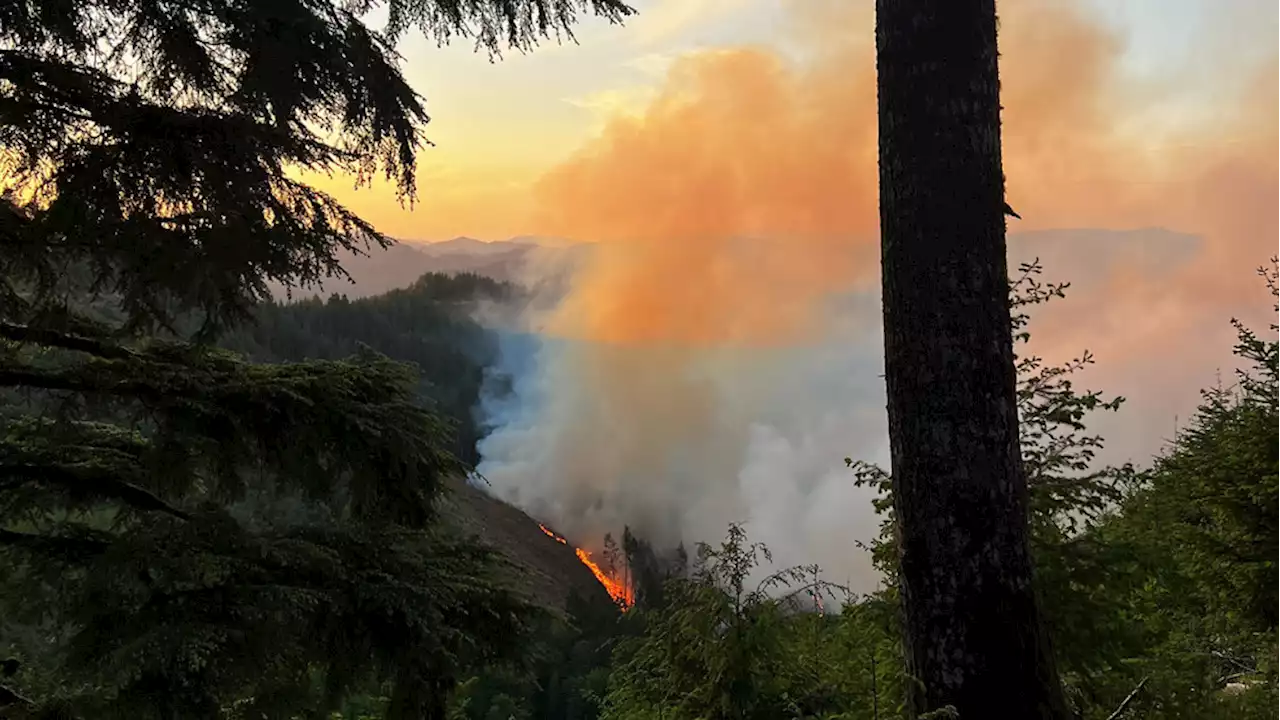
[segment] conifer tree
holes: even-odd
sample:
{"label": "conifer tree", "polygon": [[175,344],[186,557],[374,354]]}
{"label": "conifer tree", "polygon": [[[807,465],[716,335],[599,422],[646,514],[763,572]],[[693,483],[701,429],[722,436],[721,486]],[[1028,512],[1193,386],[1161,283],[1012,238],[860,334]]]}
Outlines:
{"label": "conifer tree", "polygon": [[[415,400],[416,371],[364,350],[349,360],[258,366],[211,345],[220,334],[246,319],[273,282],[297,288],[341,273],[339,253],[383,248],[391,242],[368,223],[301,179],[318,172],[353,173],[362,183],[382,174],[407,202],[415,196],[415,158],[426,141],[424,103],[401,75],[393,44],[406,31],[419,30],[443,42],[461,36],[492,52],[529,48],[540,38],[565,38],[581,10],[617,20],[632,12],[618,0],[355,0],[20,0],[0,4],[0,490],[0,652],[9,651],[18,665],[0,693],[0,711],[64,712],[84,717],[325,717],[355,691],[380,688],[388,718],[439,718],[461,662],[499,654],[520,633],[525,605],[486,580],[488,551],[432,532],[433,503],[442,476],[457,470],[438,420]],[[374,30],[363,19],[376,9],[387,10],[387,27]]]}
{"label": "conifer tree", "polygon": [[1057,670],[1033,587],[1027,511],[1027,479],[1019,451],[1018,410],[1008,291],[1004,187],[1001,156],[996,0],[876,0],[876,25],[882,278],[887,408],[908,669],[919,682],[909,700],[917,715],[952,708],[963,718],[1009,717],[1058,720],[1067,717]]}

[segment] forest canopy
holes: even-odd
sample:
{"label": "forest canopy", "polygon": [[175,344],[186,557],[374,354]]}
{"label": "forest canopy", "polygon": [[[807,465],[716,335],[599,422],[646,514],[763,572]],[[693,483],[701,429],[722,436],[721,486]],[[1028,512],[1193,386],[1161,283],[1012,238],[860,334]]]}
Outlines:
{"label": "forest canopy", "polygon": [[509,284],[472,274],[450,275],[428,273],[409,287],[368,298],[350,300],[337,293],[323,300],[317,297],[294,302],[260,304],[254,311],[253,322],[225,336],[220,344],[261,362],[284,362],[308,360],[339,360],[355,354],[364,345],[399,361],[414,364],[419,374],[417,393],[447,420],[454,436],[449,449],[469,467],[478,463],[476,444],[483,432],[483,419],[478,414],[482,393],[491,391],[488,380],[499,357],[495,331],[481,326],[472,316],[481,303],[519,302],[517,289]]}
{"label": "forest canopy", "polygon": [[[402,76],[394,40],[412,29],[440,39],[473,38],[490,52],[566,35],[581,10],[618,21],[631,10],[616,0],[570,2],[239,0],[21,0],[0,6],[0,545],[0,645],[7,649],[0,712],[81,717],[325,717],[359,693],[385,697],[379,713],[388,718],[440,718],[463,665],[511,653],[538,612],[495,578],[496,554],[471,538],[441,532],[435,521],[443,481],[466,471],[441,412],[420,395],[421,373],[363,346],[343,356],[282,365],[253,362],[215,345],[228,331],[253,320],[273,285],[301,289],[342,273],[340,256],[385,248],[391,241],[340,202],[297,179],[311,173],[345,173],[363,183],[381,174],[406,203],[418,192],[415,163],[426,142],[424,100]],[[391,23],[381,30],[365,25],[367,12],[387,9]]]}

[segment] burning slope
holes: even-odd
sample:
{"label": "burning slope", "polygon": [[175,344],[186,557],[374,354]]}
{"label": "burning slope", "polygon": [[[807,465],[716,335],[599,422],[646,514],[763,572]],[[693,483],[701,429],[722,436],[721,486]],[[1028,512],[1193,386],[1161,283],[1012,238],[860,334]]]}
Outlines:
{"label": "burning slope", "polygon": [[[619,578],[612,576],[591,559],[591,554],[580,548],[573,548],[577,557],[582,564],[587,567],[615,601],[627,607],[631,606],[634,601],[634,591],[625,581]],[[560,543],[569,546],[567,540],[552,531],[540,523],[539,527],[543,533]]]}
{"label": "burning slope", "polygon": [[631,606],[634,601],[633,589],[618,579],[612,578],[599,567],[591,558],[590,553],[580,548],[575,548],[575,552],[579,560],[590,570],[606,589],[613,598],[627,607]]}
{"label": "burning slope", "polygon": [[460,537],[470,537],[498,551],[510,564],[501,564],[498,571],[506,584],[519,594],[541,606],[556,611],[565,611],[570,597],[574,595],[593,603],[610,601],[608,593],[590,570],[579,561],[575,555],[554,543],[547,543],[535,520],[517,508],[499,500],[459,478],[446,479],[449,490],[441,500],[441,513],[451,532]]}

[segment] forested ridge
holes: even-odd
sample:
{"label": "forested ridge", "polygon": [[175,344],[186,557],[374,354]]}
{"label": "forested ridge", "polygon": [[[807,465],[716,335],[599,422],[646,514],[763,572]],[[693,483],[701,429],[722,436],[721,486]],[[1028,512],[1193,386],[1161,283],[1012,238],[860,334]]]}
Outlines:
{"label": "forested ridge", "polygon": [[[506,545],[541,543],[570,563],[574,553],[507,505],[524,531],[499,533],[494,513],[461,523],[458,481],[470,471],[484,426],[473,414],[496,349],[493,333],[471,318],[477,303],[512,301],[522,289],[473,275],[427,275],[410,287],[367,299],[272,301],[276,287],[300,293],[342,273],[341,255],[379,252],[393,241],[302,177],[331,173],[386,180],[410,204],[427,121],[423,99],[403,78],[395,45],[404,32],[470,40],[491,53],[567,37],[583,12],[618,22],[634,12],[619,0],[415,1],[65,0],[0,4],[0,678],[0,718],[511,720],[517,718],[668,720],[971,718],[1011,697],[1045,717],[1091,720],[1277,717],[1278,329],[1236,325],[1239,372],[1205,389],[1200,407],[1153,462],[1109,468],[1096,461],[1104,440],[1089,429],[1096,412],[1124,412],[1122,400],[1072,384],[1092,356],[1055,366],[1026,353],[1036,305],[1069,301],[1066,284],[1045,283],[1035,263],[1006,280],[994,3],[878,0],[882,113],[882,156],[886,265],[895,469],[848,458],[849,480],[874,494],[882,531],[868,546],[884,584],[866,597],[825,581],[818,566],[777,567],[746,526],[730,525],[722,543],[660,548],[626,528],[602,539],[601,565],[629,580],[633,602],[615,604],[594,585],[554,597],[528,589],[561,583]],[[966,402],[1007,425],[962,449],[903,445],[903,429],[975,429]],[[913,355],[952,372],[960,355],[985,390],[915,382],[902,360]],[[997,688],[1012,657],[1037,687]],[[990,589],[1020,606],[1007,614],[971,604]],[[938,601],[970,603],[962,623],[938,623]],[[973,529],[994,537],[979,558],[958,551]],[[920,494],[930,461],[951,502]],[[910,393],[954,412],[911,417]],[[1020,626],[984,637],[964,634],[1002,617]],[[927,547],[933,530],[946,526],[955,545]],[[1259,283],[1278,295],[1274,258]],[[975,313],[938,310],[960,296]],[[940,313],[952,344],[934,342]],[[376,30],[365,21],[378,8],[388,20]],[[967,172],[930,173],[943,160]],[[1022,553],[1004,568],[999,550]]]}
{"label": "forested ridge", "polygon": [[510,284],[473,274],[451,275],[428,273],[406,288],[355,301],[336,293],[325,299],[314,297],[293,302],[266,302],[255,309],[252,322],[225,336],[220,344],[260,362],[339,360],[354,355],[362,344],[396,360],[414,364],[420,373],[418,392],[452,423],[455,439],[451,450],[463,461],[474,467],[481,423],[477,415],[486,370],[497,361],[497,344],[492,331],[483,327],[471,316],[484,303],[515,303],[517,289]]}

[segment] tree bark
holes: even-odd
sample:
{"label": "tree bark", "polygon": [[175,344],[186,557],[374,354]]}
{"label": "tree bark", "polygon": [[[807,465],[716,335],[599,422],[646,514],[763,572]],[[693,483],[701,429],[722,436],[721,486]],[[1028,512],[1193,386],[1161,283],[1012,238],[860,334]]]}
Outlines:
{"label": "tree bark", "polygon": [[962,720],[1066,718],[1065,705],[1051,651],[1036,607],[1027,534],[1027,489],[1019,449],[1006,253],[995,0],[876,0],[883,295],[888,412],[908,670],[915,679],[910,708],[917,714],[953,705]]}

